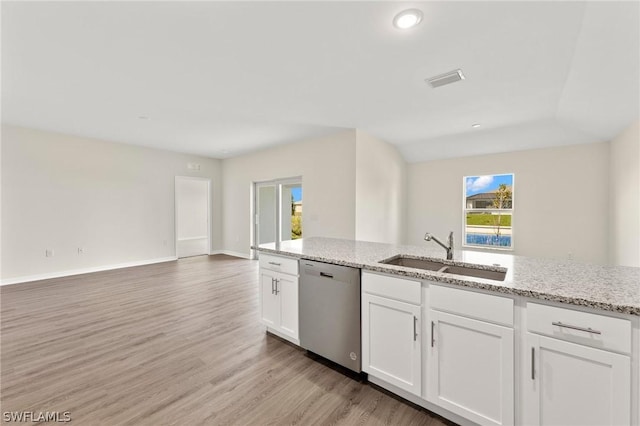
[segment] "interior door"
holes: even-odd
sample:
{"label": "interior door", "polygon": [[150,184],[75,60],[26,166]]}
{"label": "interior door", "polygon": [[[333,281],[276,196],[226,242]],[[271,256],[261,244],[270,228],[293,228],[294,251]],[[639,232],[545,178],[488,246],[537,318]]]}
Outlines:
{"label": "interior door", "polygon": [[176,254],[178,258],[201,255],[208,255],[210,251],[209,211],[210,199],[210,179],[176,176],[175,181],[175,220]]}

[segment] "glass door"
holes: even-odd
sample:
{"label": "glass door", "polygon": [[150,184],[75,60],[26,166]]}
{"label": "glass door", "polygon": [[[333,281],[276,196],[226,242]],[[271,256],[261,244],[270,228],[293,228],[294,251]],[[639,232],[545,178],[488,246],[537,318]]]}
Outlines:
{"label": "glass door", "polygon": [[255,220],[254,237],[255,245],[270,243],[279,244],[284,241],[299,239],[303,237],[302,216],[302,182],[301,178],[283,179],[266,182],[255,182],[255,191],[254,216]]}
{"label": "glass door", "polygon": [[294,240],[302,238],[302,183],[288,183],[280,185],[281,191],[281,212],[280,219],[281,223],[280,232],[280,241]]}
{"label": "glass door", "polygon": [[277,198],[278,186],[273,184],[256,184],[256,228],[256,244],[272,243],[276,242],[277,230],[277,207],[278,203]]}

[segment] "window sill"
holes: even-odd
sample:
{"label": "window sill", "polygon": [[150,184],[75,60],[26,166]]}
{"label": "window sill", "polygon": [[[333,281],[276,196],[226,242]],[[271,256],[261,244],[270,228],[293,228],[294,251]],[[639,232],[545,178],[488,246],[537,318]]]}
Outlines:
{"label": "window sill", "polygon": [[513,252],[515,248],[511,247],[503,247],[485,246],[469,245],[463,244],[461,247],[468,250],[471,249],[471,250],[484,251],[494,251],[509,252]]}

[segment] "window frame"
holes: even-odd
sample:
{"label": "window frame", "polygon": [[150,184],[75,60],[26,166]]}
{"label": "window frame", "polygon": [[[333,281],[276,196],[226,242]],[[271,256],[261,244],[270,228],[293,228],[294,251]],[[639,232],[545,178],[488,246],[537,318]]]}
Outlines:
{"label": "window frame", "polygon": [[[462,230],[461,247],[468,249],[506,251],[514,251],[515,247],[515,231],[514,221],[515,217],[515,172],[505,172],[503,173],[479,174],[463,176],[462,185]],[[511,216],[511,243],[509,247],[503,246],[479,245],[467,243],[467,212],[483,212],[481,213],[508,212]],[[511,208],[507,209],[467,208],[467,178],[476,178],[482,176],[503,176],[505,175],[511,175],[511,189],[512,193],[511,200]]]}

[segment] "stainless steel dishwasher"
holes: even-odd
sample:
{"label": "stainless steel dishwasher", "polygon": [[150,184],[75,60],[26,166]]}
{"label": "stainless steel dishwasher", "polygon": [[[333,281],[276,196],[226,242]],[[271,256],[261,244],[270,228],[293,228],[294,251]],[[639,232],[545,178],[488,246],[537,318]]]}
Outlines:
{"label": "stainless steel dishwasher", "polygon": [[300,259],[299,322],[299,333],[301,346],[311,352],[321,356],[358,373],[361,373],[361,314],[360,269]]}

